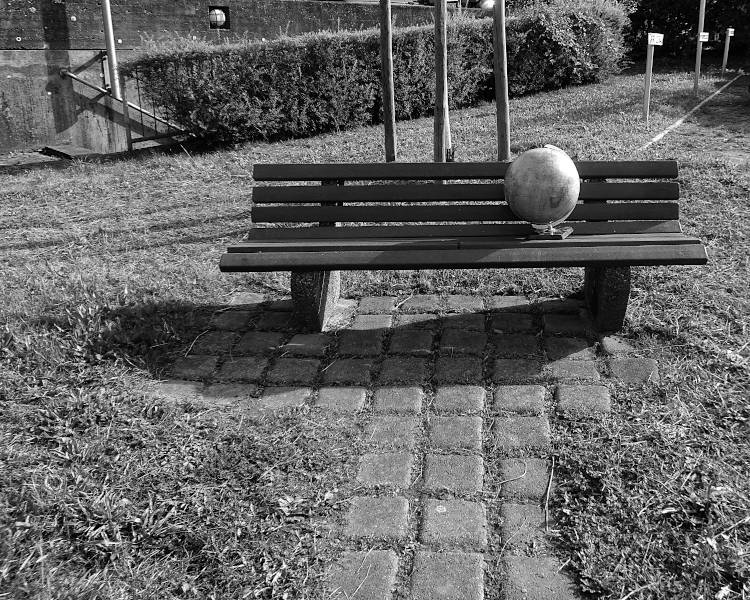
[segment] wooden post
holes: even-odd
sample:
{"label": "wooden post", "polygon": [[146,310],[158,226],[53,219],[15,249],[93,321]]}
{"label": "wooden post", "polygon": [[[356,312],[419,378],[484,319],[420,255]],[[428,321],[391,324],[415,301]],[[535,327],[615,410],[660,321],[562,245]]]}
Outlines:
{"label": "wooden post", "polygon": [[698,33],[696,52],[696,59],[694,79],[694,94],[698,96],[699,80],[701,67],[702,45],[702,36],[704,25],[706,0],[700,0]]}
{"label": "wooden post", "polygon": [[494,25],[493,29],[495,94],[496,100],[497,117],[498,161],[510,161],[509,102],[508,87],[507,62],[505,20],[505,0],[496,0],[494,7]]}
{"label": "wooden post", "polygon": [[381,11],[380,34],[381,78],[383,98],[383,107],[385,138],[385,153],[387,162],[392,162],[396,160],[395,108],[394,82],[393,69],[391,7],[390,0],[380,0]]}
{"label": "wooden post", "polygon": [[649,121],[650,99],[654,50],[654,45],[663,45],[663,34],[649,33],[648,36],[647,49],[646,68],[644,92],[643,111],[643,117],[647,126]]}
{"label": "wooden post", "polygon": [[730,39],[734,33],[734,28],[727,28],[725,36],[725,43],[722,63],[721,72],[722,79],[725,75],[728,58],[730,42]]}
{"label": "wooden post", "polygon": [[445,119],[447,108],[446,104],[447,100],[447,5],[447,0],[435,0],[435,35],[434,33],[436,82],[435,91],[434,132],[434,162],[446,162],[446,123]]}

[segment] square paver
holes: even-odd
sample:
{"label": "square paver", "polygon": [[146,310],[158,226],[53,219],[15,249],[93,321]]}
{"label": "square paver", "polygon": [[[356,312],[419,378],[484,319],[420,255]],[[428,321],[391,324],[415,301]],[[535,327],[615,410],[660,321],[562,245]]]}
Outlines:
{"label": "square paver", "polygon": [[388,452],[386,453],[366,453],[361,458],[357,481],[369,486],[384,486],[408,488],[411,483],[411,472],[415,457],[409,452]]}
{"label": "square paver", "polygon": [[593,325],[587,320],[578,315],[560,314],[544,314],[542,318],[544,333],[551,335],[559,335],[581,337],[588,337],[593,331]]}
{"label": "square paver", "polygon": [[495,411],[504,412],[504,411],[522,414],[530,414],[541,415],[544,411],[545,387],[538,385],[505,385],[496,387],[494,394],[494,402],[493,406]]}
{"label": "square paver", "polygon": [[244,329],[249,323],[250,319],[254,312],[245,310],[226,310],[218,312],[212,317],[211,324],[215,329],[234,331]]}
{"label": "square paver", "polygon": [[467,356],[441,356],[437,361],[435,370],[434,381],[438,384],[448,384],[453,383],[474,384],[481,383],[483,379],[483,361],[481,357]]}
{"label": "square paver", "polygon": [[495,383],[513,383],[534,382],[542,379],[542,365],[540,361],[532,359],[497,359],[494,364],[494,368],[492,378]]}
{"label": "square paver", "polygon": [[391,327],[392,323],[392,316],[388,314],[360,314],[355,317],[350,329],[353,330],[385,330]]}
{"label": "square paver", "polygon": [[508,295],[510,296],[493,296],[487,299],[486,305],[488,310],[496,312],[502,312],[525,313],[532,312],[531,304],[525,296]]}
{"label": "square paver", "polygon": [[543,543],[545,528],[544,513],[539,503],[520,504],[510,503],[504,503],[501,507],[500,514],[502,522],[501,529],[501,537],[506,547],[516,549],[530,549]]}
{"label": "square paver", "polygon": [[431,490],[445,490],[455,493],[475,493],[481,491],[483,486],[484,466],[482,457],[474,455],[456,455],[428,454],[425,461],[424,482],[424,488]]}
{"label": "square paver", "polygon": [[495,356],[505,358],[530,357],[539,357],[541,353],[540,350],[540,341],[537,336],[529,334],[515,334],[508,333],[504,334],[494,334],[491,339],[491,342]]}
{"label": "square paver", "polygon": [[583,301],[573,298],[540,298],[533,303],[533,307],[535,311],[545,314],[569,314],[578,315],[583,307]]}
{"label": "square paver", "polygon": [[322,374],[324,384],[334,384],[343,385],[347,384],[358,385],[366,385],[370,383],[373,365],[373,361],[368,359],[350,358],[335,360],[323,369]]}
{"label": "square paver", "polygon": [[417,386],[392,386],[375,389],[373,401],[373,409],[375,413],[410,414],[417,414],[421,411],[423,399],[423,392],[421,387]]}
{"label": "square paver", "polygon": [[484,408],[486,393],[484,387],[475,385],[451,385],[447,386],[439,386],[436,391],[432,406],[433,411],[440,414],[477,414],[482,412]]}
{"label": "square paver", "polygon": [[[543,458],[515,458],[505,459],[500,462],[499,475],[501,483],[501,494],[503,498],[522,500],[539,503],[545,497],[549,480],[548,461]],[[555,487],[553,482],[551,490]]]}
{"label": "square paver", "polygon": [[424,358],[408,357],[389,357],[383,361],[378,381],[381,384],[405,383],[414,384],[419,384],[425,380],[427,375],[427,362]]}
{"label": "square paver", "polygon": [[[293,336],[291,340],[282,347],[282,355],[310,357],[321,357],[325,355],[327,349],[331,342],[330,336],[322,333],[313,333],[311,334],[297,334]],[[263,332],[259,332],[255,335],[262,335]]]}
{"label": "square paver", "polygon": [[269,411],[280,410],[299,407],[305,405],[309,399],[312,393],[312,389],[307,387],[288,387],[284,386],[272,387],[265,387],[263,394],[252,407],[261,411]]}
{"label": "square paver", "polygon": [[377,540],[404,540],[407,535],[408,509],[408,501],[401,497],[371,497],[361,496],[353,498],[347,516],[344,533],[349,538],[369,538]]}
{"label": "square paver", "polygon": [[403,303],[400,308],[403,313],[410,313],[415,314],[437,312],[441,309],[443,303],[441,297],[437,295],[417,295],[406,299]]}
{"label": "square paver", "polygon": [[440,348],[441,356],[450,356],[454,354],[471,354],[478,355],[483,354],[487,341],[487,335],[481,332],[467,331],[456,329],[450,329],[445,331],[441,337],[440,344]]}
{"label": "square paver", "polygon": [[361,314],[390,314],[394,309],[396,297],[387,296],[379,296],[377,297],[366,297],[361,299],[359,303],[358,312]]}
{"label": "square paver", "polygon": [[268,360],[259,356],[249,356],[229,359],[224,363],[217,374],[216,379],[222,381],[240,381],[257,382],[261,381],[264,372],[268,364]]}
{"label": "square paver", "polygon": [[289,297],[283,297],[269,302],[267,307],[269,311],[280,312],[292,312],[294,307],[292,299]]}
{"label": "square paver", "polygon": [[410,600],[484,600],[484,560],[482,554],[466,552],[431,552],[418,550],[415,555],[411,584],[411,593]]}
{"label": "square paver", "polygon": [[389,353],[394,354],[407,354],[417,356],[428,356],[432,351],[434,333],[428,330],[412,329],[398,329],[393,332],[390,343],[389,349]]}
{"label": "square paver", "polygon": [[485,313],[465,313],[463,314],[454,314],[446,315],[442,320],[443,330],[456,329],[467,331],[485,331]]}
{"label": "square paver", "polygon": [[339,355],[365,356],[377,356],[381,354],[383,350],[383,341],[385,330],[381,329],[373,329],[369,330],[345,330],[340,333],[338,337],[339,342],[338,349]]}
{"label": "square paver", "polygon": [[200,356],[193,355],[186,357],[181,357],[176,360],[172,368],[172,376],[177,379],[196,380],[200,380],[205,379],[211,376],[218,363],[218,357],[214,356]]}
{"label": "square paver", "polygon": [[482,443],[482,417],[464,416],[432,416],[429,422],[428,429],[429,443],[434,447],[444,449],[454,449],[458,448],[465,449],[480,450]]}
{"label": "square paver", "polygon": [[504,588],[504,600],[575,600],[580,597],[573,582],[562,570],[562,565],[553,557],[506,556],[503,560],[506,577]]}
{"label": "square paver", "polygon": [[550,362],[545,367],[545,376],[556,381],[600,381],[600,376],[597,367],[596,361],[590,360],[571,360],[566,359]]}
{"label": "square paver", "polygon": [[190,350],[190,355],[203,355],[220,354],[228,352],[232,346],[241,337],[236,332],[228,331],[211,331],[198,336],[195,341]]}
{"label": "square paver", "polygon": [[659,377],[658,364],[654,359],[642,358],[612,358],[609,363],[612,377],[616,378],[625,383],[632,384],[659,383]]}
{"label": "square paver", "polygon": [[267,379],[270,383],[281,384],[310,384],[316,379],[320,361],[315,359],[303,358],[278,358],[268,372]]}
{"label": "square paver", "polygon": [[597,418],[611,412],[611,403],[609,391],[606,386],[594,385],[561,385],[557,387],[556,396],[559,413],[568,418]]}
{"label": "square paver", "polygon": [[367,425],[364,432],[364,440],[369,443],[382,447],[403,448],[412,449],[415,444],[415,433],[417,425],[416,419],[411,417],[395,416],[374,416]]}
{"label": "square paver", "polygon": [[265,302],[263,294],[252,292],[235,292],[230,296],[229,305],[246,307],[250,309],[256,309]]}
{"label": "square paver", "polygon": [[327,593],[325,597],[331,600],[380,600],[389,599],[395,586],[396,577],[398,566],[398,556],[391,550],[371,550],[365,551],[351,551],[343,552],[340,558],[336,561],[326,582]]}
{"label": "square paver", "polygon": [[294,326],[294,322],[293,313],[289,312],[264,312],[259,317],[255,323],[255,328],[258,330],[283,331],[289,329]]}
{"label": "square paver", "polygon": [[257,398],[260,394],[259,387],[253,384],[213,384],[208,386],[203,390],[202,397],[205,402],[213,405],[224,406],[231,406],[243,402],[248,402]]}
{"label": "square paver", "polygon": [[324,387],[319,390],[314,406],[334,412],[339,413],[352,413],[360,411],[364,405],[366,397],[366,389],[362,387]]}
{"label": "square paver", "polygon": [[434,314],[416,313],[418,314],[402,314],[397,317],[397,323],[398,327],[412,329],[425,329],[434,330],[440,327],[440,319]]}
{"label": "square paver", "polygon": [[240,355],[259,354],[266,355],[274,351],[281,346],[282,342],[286,335],[280,332],[264,332],[252,331],[243,335],[233,349],[233,355]]}
{"label": "square paver", "polygon": [[534,316],[527,314],[501,313],[491,315],[490,331],[494,333],[535,333],[540,329]]}
{"label": "square paver", "polygon": [[423,518],[420,539],[423,543],[444,548],[469,547],[481,549],[487,545],[487,529],[485,509],[482,503],[453,499],[447,500],[426,499],[424,507]]}
{"label": "square paver", "polygon": [[450,295],[446,297],[445,304],[445,311],[451,313],[475,313],[483,311],[484,307],[484,302],[482,298],[477,296],[461,295]]}
{"label": "square paver", "polygon": [[550,426],[546,417],[530,416],[516,416],[512,417],[496,418],[493,431],[496,446],[499,450],[511,453],[520,450],[548,450],[551,445],[551,437]]}
{"label": "square paver", "polygon": [[594,360],[596,356],[594,347],[586,338],[562,337],[551,336],[544,339],[544,345],[547,355],[550,360],[557,360],[561,359],[574,360]]}
{"label": "square paver", "polygon": [[607,336],[601,336],[600,339],[601,348],[605,354],[613,356],[625,356],[633,353],[635,350],[634,346],[627,340],[619,336],[611,335]]}

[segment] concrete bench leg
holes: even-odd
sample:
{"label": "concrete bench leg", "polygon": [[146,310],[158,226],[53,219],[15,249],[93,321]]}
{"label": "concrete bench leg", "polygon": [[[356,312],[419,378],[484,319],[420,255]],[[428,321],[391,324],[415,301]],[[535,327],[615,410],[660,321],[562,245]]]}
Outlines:
{"label": "concrete bench leg", "polygon": [[593,316],[595,325],[600,332],[617,331],[623,326],[629,299],[631,276],[630,266],[622,267],[585,267],[584,290],[586,302]]}
{"label": "concrete bench leg", "polygon": [[324,331],[333,327],[338,321],[344,317],[339,299],[340,289],[340,271],[292,271],[291,276],[291,293],[295,312],[300,320],[308,327],[316,331]]}

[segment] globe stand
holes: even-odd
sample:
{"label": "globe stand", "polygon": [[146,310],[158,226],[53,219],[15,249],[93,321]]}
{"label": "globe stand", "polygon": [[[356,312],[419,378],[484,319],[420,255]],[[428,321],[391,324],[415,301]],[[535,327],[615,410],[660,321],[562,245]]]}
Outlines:
{"label": "globe stand", "polygon": [[567,238],[573,231],[572,227],[555,228],[551,223],[546,225],[539,225],[531,224],[534,232],[527,236],[527,240],[561,240]]}

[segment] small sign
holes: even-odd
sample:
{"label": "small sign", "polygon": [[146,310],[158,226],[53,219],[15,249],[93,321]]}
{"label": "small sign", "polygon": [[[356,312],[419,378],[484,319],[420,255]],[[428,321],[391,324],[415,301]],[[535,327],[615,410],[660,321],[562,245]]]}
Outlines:
{"label": "small sign", "polygon": [[701,42],[705,42],[709,41],[709,32],[701,32],[699,35],[699,41]]}
{"label": "small sign", "polygon": [[664,35],[659,33],[648,33],[648,45],[660,46],[664,45],[663,44]]}
{"label": "small sign", "polygon": [[734,28],[728,28],[727,31],[727,36],[731,37],[734,36]]}

